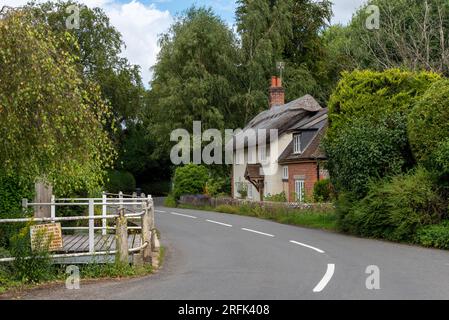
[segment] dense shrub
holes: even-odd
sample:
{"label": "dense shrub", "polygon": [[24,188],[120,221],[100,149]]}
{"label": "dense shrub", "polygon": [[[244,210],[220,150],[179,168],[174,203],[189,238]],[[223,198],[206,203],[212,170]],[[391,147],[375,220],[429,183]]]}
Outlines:
{"label": "dense shrub", "polygon": [[217,177],[213,177],[213,178],[208,179],[205,189],[205,193],[210,196],[215,197],[221,195],[229,195],[230,193],[230,189],[231,183],[230,178]]}
{"label": "dense shrub", "polygon": [[407,137],[407,116],[416,102],[433,83],[442,78],[438,74],[426,72],[415,73],[393,69],[382,72],[366,71],[354,71],[350,73],[345,73],[329,101],[329,127],[324,144],[329,160],[328,166],[333,184],[338,191],[345,191],[354,192],[360,198],[364,196],[367,190],[366,186],[369,179],[377,179],[403,172],[412,167],[414,163]]}
{"label": "dense shrub", "polygon": [[270,194],[264,197],[264,201],[279,202],[287,202],[287,198],[285,192],[280,192],[282,193],[272,195]]}
{"label": "dense shrub", "polygon": [[330,98],[329,103],[329,120],[331,124],[328,133],[331,136],[336,135],[340,130],[350,126],[353,120],[359,118],[364,118],[374,122],[378,119],[384,119],[390,115],[398,113],[403,114],[407,114],[412,108],[416,100],[424,94],[431,84],[442,78],[435,73],[423,72],[418,73],[393,69],[380,72],[367,70],[348,72],[343,73],[342,79]]}
{"label": "dense shrub", "polygon": [[164,200],[164,206],[167,207],[174,208],[178,205],[177,204],[175,197],[171,194],[169,194]]}
{"label": "dense shrub", "polygon": [[318,181],[314,184],[313,195],[315,202],[330,202],[332,199],[332,185],[330,181],[330,179],[323,179]]}
{"label": "dense shrub", "polygon": [[[0,172],[0,218],[16,218],[24,215],[21,204],[22,204],[22,198],[33,199],[33,184],[29,181],[16,176],[8,176]],[[17,224],[0,224],[0,247],[2,246],[7,247],[9,244],[9,240],[13,234],[17,233],[21,226]]]}
{"label": "dense shrub", "polygon": [[368,181],[372,179],[380,179],[387,176],[401,173],[411,165],[407,163],[407,156],[406,156],[408,145],[406,135],[406,125],[403,117],[397,114],[382,120],[375,124],[365,119],[355,119],[350,126],[340,129],[337,137],[331,139],[325,138],[323,142],[328,158],[327,166],[330,172],[332,183],[338,191],[342,191],[353,192],[360,199],[366,194]]}
{"label": "dense shrub", "polygon": [[418,244],[429,247],[433,247],[443,249],[449,249],[449,222],[447,220],[439,224],[426,226],[419,228],[416,234],[415,238],[415,242]]}
{"label": "dense shrub", "polygon": [[419,168],[407,175],[399,175],[392,178],[370,183],[367,196],[361,200],[351,203],[351,199],[346,203],[348,210],[344,213],[339,215],[340,225],[347,231],[364,236],[384,238],[399,241],[411,241],[417,229],[423,226],[438,223],[445,213],[446,207],[443,199],[438,192],[434,178],[426,169]]}
{"label": "dense shrub", "polygon": [[23,228],[20,232],[12,237],[11,242],[11,247],[10,251],[12,256],[16,257],[16,258],[12,266],[14,276],[18,280],[24,283],[36,283],[50,279],[54,276],[53,273],[54,270],[49,256],[48,247],[48,243],[45,243],[42,238],[37,237],[37,250],[31,250],[30,242],[30,228],[28,226]]}
{"label": "dense shrub", "polygon": [[136,182],[134,177],[131,173],[124,171],[119,171],[116,170],[108,172],[108,177],[107,182],[105,187],[107,191],[113,193],[117,193],[121,191],[127,193],[134,192],[136,188]]}
{"label": "dense shrub", "polygon": [[418,161],[431,166],[435,159],[432,159],[436,154],[443,143],[449,139],[449,80],[445,79],[434,83],[416,104],[408,117],[408,133],[411,145],[414,155]]}
{"label": "dense shrub", "polygon": [[209,178],[209,174],[207,169],[203,165],[188,164],[177,168],[174,175],[173,184],[173,194],[176,199],[179,199],[181,195],[192,194],[202,194],[205,190],[206,184]]}

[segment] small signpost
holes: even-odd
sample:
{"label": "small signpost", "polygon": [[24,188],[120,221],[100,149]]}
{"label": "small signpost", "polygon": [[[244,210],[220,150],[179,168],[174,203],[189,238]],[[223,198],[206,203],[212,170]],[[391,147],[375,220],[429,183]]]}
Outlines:
{"label": "small signpost", "polygon": [[63,249],[63,245],[61,223],[51,223],[49,224],[45,224],[35,225],[30,227],[31,247],[33,251],[41,249],[48,249],[48,251],[57,251]]}

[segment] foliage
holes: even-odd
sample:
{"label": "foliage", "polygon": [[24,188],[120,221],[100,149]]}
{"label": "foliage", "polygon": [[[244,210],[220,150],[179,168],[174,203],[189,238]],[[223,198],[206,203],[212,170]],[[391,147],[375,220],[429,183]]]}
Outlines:
{"label": "foliage", "polygon": [[107,191],[113,193],[117,193],[121,191],[125,193],[131,193],[136,191],[136,182],[133,175],[131,173],[124,171],[120,171],[114,170],[108,172],[107,182],[105,186]]}
{"label": "foliage", "polygon": [[449,221],[446,220],[438,224],[425,226],[418,229],[415,238],[415,243],[428,247],[433,247],[441,249],[449,249]]}
{"label": "foliage", "polygon": [[211,178],[207,181],[205,190],[205,194],[214,197],[225,194],[229,195],[231,193],[230,190],[231,182],[230,178],[224,178],[217,176],[212,178]]}
{"label": "foliage", "polygon": [[418,73],[396,70],[388,70],[383,72],[365,71],[356,71],[344,74],[329,102],[329,117],[330,125],[323,143],[325,149],[329,159],[328,166],[333,184],[338,192],[346,191],[355,192],[360,198],[365,195],[368,178],[377,179],[403,172],[412,167],[414,163],[407,137],[407,116],[417,99],[421,97],[433,82],[441,78],[436,74],[424,72]]}
{"label": "foliage", "polygon": [[438,223],[448,209],[435,184],[435,180],[431,173],[420,167],[408,174],[395,176],[390,179],[370,183],[368,193],[366,197],[350,206],[346,214],[339,215],[340,225],[347,231],[363,236],[384,238],[397,241],[411,241],[418,227]]}
{"label": "foliage", "polygon": [[345,72],[341,80],[338,84],[329,101],[329,120],[331,124],[329,131],[329,135],[336,135],[342,130],[351,125],[353,120],[364,117],[363,118],[373,122],[387,118],[394,114],[408,114],[414,105],[417,99],[421,98],[428,88],[435,82],[442,78],[435,73],[423,72],[417,73],[395,69],[391,69],[381,72],[377,72],[368,70],[348,72]]}
{"label": "foliage", "polygon": [[[27,180],[15,175],[6,175],[0,171],[0,219],[5,218],[14,218],[23,217],[24,213],[22,207],[22,198],[33,199],[33,185]],[[0,224],[0,247],[3,246],[8,247],[9,243],[9,240],[13,234],[17,233],[21,226],[18,224]]]}
{"label": "foliage", "polygon": [[317,202],[329,202],[332,200],[333,194],[332,185],[330,181],[330,179],[324,179],[317,181],[314,186],[313,193],[314,200]]}
{"label": "foliage", "polygon": [[206,184],[209,178],[209,172],[203,165],[188,164],[177,168],[174,175],[173,182],[173,195],[175,199],[179,199],[181,195],[197,194],[201,194],[204,192]]}
{"label": "foliage", "polygon": [[25,10],[12,10],[0,16],[0,64],[2,68],[0,75],[0,120],[1,125],[0,162],[7,176],[13,173],[32,180],[39,177],[53,183],[57,190],[70,190],[84,188],[91,190],[101,184],[104,173],[103,169],[111,164],[114,156],[112,144],[102,126],[108,121],[110,109],[103,101],[95,84],[83,82],[76,67],[76,57],[62,48],[69,43],[76,46],[74,39],[67,34],[63,35],[54,33],[44,24],[38,21]]}
{"label": "foliage", "polygon": [[353,192],[360,198],[364,196],[368,187],[367,185],[370,179],[378,179],[403,172],[407,167],[407,140],[405,134],[406,130],[404,120],[400,117],[392,117],[381,122],[382,123],[373,124],[364,119],[358,119],[353,121],[351,125],[340,130],[338,137],[332,139],[325,139],[323,142],[328,158],[327,166],[329,170],[332,183],[336,188],[340,192],[348,191]]}
{"label": "foliage", "polygon": [[[415,157],[419,163],[427,164],[431,169],[435,164],[437,153],[445,149],[443,144],[449,139],[449,80],[445,79],[433,84],[416,104],[408,116],[408,133],[411,146]],[[440,161],[443,168],[448,166],[449,162]],[[449,173],[449,170],[445,172]]]}
{"label": "foliage", "polygon": [[[121,34],[111,25],[108,17],[101,8],[90,8],[85,5],[72,0],[64,1],[60,0],[56,2],[50,1],[43,3],[29,3],[25,8],[31,11],[35,18],[46,23],[54,33],[66,36],[70,35],[76,41],[76,45],[68,43],[64,46],[65,50],[74,56],[80,57],[76,62],[86,82],[92,81],[97,83],[100,87],[102,97],[110,103],[112,112],[117,123],[128,125],[137,118],[139,112],[144,102],[143,97],[144,90],[139,67],[129,63],[127,59],[121,56],[121,51],[124,44]],[[80,28],[67,29],[65,23],[68,15],[66,11],[69,5],[78,5],[80,18]]]}
{"label": "foliage", "polygon": [[236,186],[237,186],[236,190],[238,194],[239,194],[241,199],[246,199],[248,195],[248,188],[247,183],[243,182],[238,182]]}
{"label": "foliage", "polygon": [[[230,205],[221,205],[214,207],[190,207],[192,208],[201,209],[231,214],[235,214],[260,218],[274,221],[285,224],[301,226],[320,229],[332,230],[336,230],[336,216],[333,211],[325,210],[305,210],[291,209],[280,207],[263,207],[256,205],[243,204],[238,206]],[[181,206],[185,208],[189,206]]]}
{"label": "foliage", "polygon": [[[341,62],[344,67],[349,60],[351,68],[384,70],[384,69],[400,67],[415,71],[428,70],[448,75],[449,22],[446,18],[449,13],[449,3],[445,0],[420,1],[410,0],[372,0],[363,5],[353,16],[352,20],[348,26],[344,27],[344,32],[339,33],[340,55],[348,57],[337,62]],[[368,5],[374,5],[379,8],[380,20],[379,28],[368,29],[365,22],[370,21],[371,10],[367,10]]]}
{"label": "foliage", "polygon": [[164,200],[164,206],[167,207],[173,208],[177,207],[177,203],[175,197],[170,193]]}
{"label": "foliage", "polygon": [[242,82],[245,86],[245,90],[240,99],[246,112],[245,123],[260,110],[262,106],[267,105],[267,81],[276,71],[276,62],[281,61],[285,62],[285,70],[283,77],[287,100],[293,100],[307,93],[315,96],[321,102],[326,102],[329,87],[326,76],[324,46],[320,33],[332,17],[331,1],[292,0],[277,0],[273,1],[255,0],[238,0],[236,13],[237,31],[241,39],[242,74]]}
{"label": "foliage", "polygon": [[264,197],[264,201],[279,202],[287,202],[287,198],[285,192],[281,192],[281,193],[273,195],[269,194],[268,195]]}
{"label": "foliage", "polygon": [[26,227],[22,228],[21,232],[13,236],[11,240],[11,247],[10,251],[12,256],[16,258],[13,264],[13,273],[15,278],[23,283],[36,283],[47,280],[52,279],[53,268],[49,256],[48,247],[49,243],[45,243],[41,235],[37,234],[36,241],[36,250],[31,250],[30,241],[30,226]]}

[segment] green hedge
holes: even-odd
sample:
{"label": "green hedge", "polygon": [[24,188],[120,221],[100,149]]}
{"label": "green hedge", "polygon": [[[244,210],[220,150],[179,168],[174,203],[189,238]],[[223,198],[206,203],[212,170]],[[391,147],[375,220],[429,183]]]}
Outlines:
{"label": "green hedge", "polygon": [[[33,183],[29,181],[17,176],[5,175],[0,172],[0,218],[14,218],[23,216],[22,205],[22,198],[33,199],[34,197],[34,191]],[[13,234],[17,233],[21,226],[18,224],[0,224],[0,247],[5,247],[9,246],[9,240]]]}
{"label": "green hedge", "polygon": [[113,193],[117,193],[121,191],[127,193],[133,193],[136,189],[136,182],[134,176],[130,172],[113,170],[109,172],[106,181],[105,187],[107,191]]}
{"label": "green hedge", "polygon": [[333,196],[332,185],[330,181],[330,179],[324,179],[317,181],[314,186],[313,193],[314,200],[317,202],[329,202],[331,201]]}
{"label": "green hedge", "polygon": [[179,199],[183,195],[204,194],[206,185],[209,178],[209,172],[203,165],[188,164],[177,168],[174,175],[173,182],[173,195],[175,199]]}
{"label": "green hedge", "polygon": [[449,249],[449,222],[447,220],[439,224],[427,226],[420,228],[417,232],[415,238],[415,242],[418,244],[429,247],[433,247],[443,249]]}
{"label": "green hedge", "polygon": [[408,133],[411,146],[416,159],[431,169],[437,164],[440,170],[449,169],[449,154],[444,150],[448,150],[449,138],[449,80],[445,79],[435,83],[432,87],[429,88],[419,101],[418,101],[408,117]]}
{"label": "green hedge", "polygon": [[434,176],[423,168],[418,169],[406,175],[399,175],[392,178],[371,183],[366,197],[358,201],[346,198],[346,203],[340,198],[339,206],[346,207],[346,213],[339,209],[339,227],[345,231],[363,236],[381,238],[397,241],[412,241],[417,230],[423,226],[439,223],[446,213],[447,207],[436,186]]}

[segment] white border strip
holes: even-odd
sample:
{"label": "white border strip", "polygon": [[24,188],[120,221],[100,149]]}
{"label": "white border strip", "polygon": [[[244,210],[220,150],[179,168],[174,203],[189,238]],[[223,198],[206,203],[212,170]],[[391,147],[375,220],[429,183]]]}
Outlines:
{"label": "white border strip", "polygon": [[321,292],[326,286],[331,279],[334,273],[335,269],[335,264],[328,264],[327,267],[327,269],[325,274],[321,280],[316,286],[313,290],[313,292]]}
{"label": "white border strip", "polygon": [[166,211],[159,210],[155,210],[155,212],[162,213],[166,213]]}
{"label": "white border strip", "polygon": [[290,243],[296,244],[302,246],[316,251],[320,253],[324,253],[326,252],[320,249],[303,243],[292,240],[290,240]]}
{"label": "white border strip", "polygon": [[232,225],[216,221],[212,220],[206,219],[206,221],[212,223],[228,227],[232,227]]}
{"label": "white border strip", "polygon": [[175,212],[171,212],[169,213],[175,215],[179,216],[188,217],[188,218],[197,219],[197,217],[195,216],[188,215]]}
{"label": "white border strip", "polygon": [[244,228],[242,228],[242,230],[251,232],[267,236],[272,237],[274,237],[274,235],[258,231],[250,229]]}

